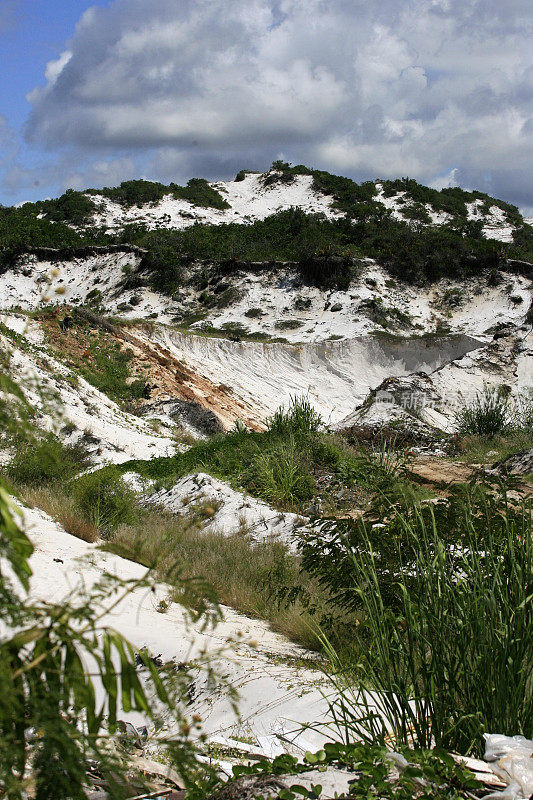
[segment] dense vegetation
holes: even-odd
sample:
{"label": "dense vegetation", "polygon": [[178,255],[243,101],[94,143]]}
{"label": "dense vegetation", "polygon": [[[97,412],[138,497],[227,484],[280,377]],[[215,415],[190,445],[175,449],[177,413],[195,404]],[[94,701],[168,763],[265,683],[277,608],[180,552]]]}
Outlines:
{"label": "dense vegetation", "polygon": [[191,178],[185,187],[172,183],[167,185],[157,182],[142,180],[132,180],[123,182],[117,187],[106,188],[99,190],[92,190],[93,194],[101,195],[122,205],[127,207],[144,205],[148,203],[156,203],[169,194],[176,199],[185,200],[196,206],[209,207],[221,210],[230,207],[219,192],[210,186],[206,179]]}
{"label": "dense vegetation", "polygon": [[[299,175],[311,175],[315,190],[332,198],[333,206],[344,214],[340,219],[329,220],[320,215],[290,209],[251,224],[196,225],[179,231],[162,228],[150,232],[143,224],[131,224],[112,236],[90,225],[96,206],[94,196],[99,194],[125,206],[157,202],[169,194],[197,205],[223,209],[229,207],[222,195],[202,179],[191,179],[185,187],[142,180],[126,181],[117,187],[91,191],[92,197],[70,190],[57,199],[26,204],[20,208],[0,208],[0,267],[10,264],[17,255],[32,247],[44,246],[66,248],[84,245],[127,244],[137,245],[147,249],[145,264],[155,288],[171,293],[182,284],[184,272],[183,267],[193,259],[215,260],[237,265],[247,261],[295,261],[302,264],[302,274],[306,277],[305,264],[312,258],[322,259],[321,269],[310,279],[321,285],[343,285],[350,276],[344,271],[338,284],[333,259],[355,259],[365,255],[379,260],[396,276],[412,282],[432,281],[444,276],[460,277],[498,266],[503,258],[533,261],[533,231],[524,222],[517,208],[480,192],[467,192],[459,188],[436,190],[421,185],[411,179],[381,182],[386,197],[404,192],[402,211],[406,220],[397,220],[376,198],[376,184],[372,182],[358,184],[350,179],[300,165],[292,166],[284,162],[274,162],[272,170],[263,177],[265,188],[277,182],[289,184]],[[468,221],[466,203],[481,200],[484,213],[495,205],[504,211],[509,222],[516,226],[513,243],[507,244],[483,238],[481,221]],[[448,222],[439,226],[431,226],[426,205],[449,215]]]}
{"label": "dense vegetation", "polygon": [[48,219],[38,217],[37,204],[27,204],[19,208],[6,208],[0,207],[0,269],[10,267],[17,256],[33,248],[44,247],[63,248],[79,247],[89,243],[94,244],[107,242],[106,237],[94,232],[79,233],[64,222],[54,222]]}

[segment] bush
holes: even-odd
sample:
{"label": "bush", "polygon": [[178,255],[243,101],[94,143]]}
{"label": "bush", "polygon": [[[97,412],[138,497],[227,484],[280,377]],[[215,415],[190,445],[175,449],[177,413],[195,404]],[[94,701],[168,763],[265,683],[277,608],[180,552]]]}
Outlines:
{"label": "bush", "polygon": [[351,255],[327,254],[314,254],[305,256],[299,260],[299,271],[304,281],[309,284],[324,289],[335,289],[343,291],[347,291],[353,278],[356,273]]}
{"label": "bush", "polygon": [[33,486],[50,484],[67,481],[88,465],[88,456],[84,448],[80,445],[72,446],[64,446],[55,434],[49,433],[38,439],[17,443],[17,453],[6,469],[10,479],[18,483]]}
{"label": "bush", "polygon": [[269,431],[276,434],[286,435],[291,433],[296,434],[310,434],[318,432],[323,427],[323,421],[321,415],[316,411],[307,397],[303,396],[292,396],[288,409],[282,407],[278,409],[269,421]]}
{"label": "bush", "polygon": [[512,413],[509,395],[500,389],[486,386],[482,392],[477,394],[474,400],[470,402],[464,402],[456,415],[456,421],[458,432],[463,435],[468,434],[492,437],[507,430],[511,426]]}
{"label": "bush", "polygon": [[128,208],[134,205],[140,206],[150,203],[156,203],[168,194],[178,199],[183,199],[195,205],[220,209],[230,207],[219,192],[211,187],[205,179],[193,178],[188,181],[186,188],[173,183],[167,185],[157,182],[142,180],[132,180],[123,182],[117,187],[107,188],[93,192],[102,195]]}
{"label": "bush", "polygon": [[39,209],[47,218],[56,222],[63,222],[78,226],[86,225],[96,210],[96,205],[94,201],[85,194],[81,192],[68,189],[63,195],[56,199],[41,201],[35,204]]}
{"label": "bush", "polygon": [[119,471],[115,468],[110,467],[103,470],[85,475],[77,479],[72,488],[74,497],[80,510],[104,538],[110,537],[120,524],[129,524],[135,522],[135,494],[124,482]]}
{"label": "bush", "polygon": [[[330,436],[321,429],[322,419],[307,400],[293,398],[289,409],[281,409],[272,418],[269,429],[264,432],[237,430],[215,436],[171,457],[155,458],[148,461],[133,461],[120,465],[120,471],[134,471],[168,486],[189,473],[204,472],[230,483],[234,489],[243,490],[292,511],[298,510],[294,505],[316,493],[315,478],[318,470],[323,470],[321,492],[323,498],[331,496],[333,503],[338,493],[336,489],[340,482],[346,491],[356,481],[374,480],[375,476],[360,453],[356,453],[340,439]],[[282,467],[275,465],[277,459]]]}
{"label": "bush", "polygon": [[[119,243],[139,246],[147,250],[143,265],[151,274],[154,287],[171,295],[183,281],[183,266],[195,259],[213,259],[225,262],[234,269],[244,261],[301,261],[302,275],[319,286],[346,288],[351,280],[349,260],[362,255],[378,259],[398,277],[413,282],[434,281],[443,276],[461,277],[500,266],[503,257],[533,261],[533,228],[525,224],[516,208],[477,192],[468,192],[455,188],[438,191],[425,187],[410,179],[383,183],[386,195],[404,191],[416,205],[404,204],[405,213],[427,222],[424,206],[428,202],[436,211],[445,211],[451,215],[451,223],[436,228],[429,225],[412,228],[408,222],[394,219],[382,203],[375,200],[376,188],[373,182],[358,184],[348,178],[284,162],[276,162],[268,181],[290,182],[298,175],[312,176],[314,190],[331,197],[333,207],[346,216],[328,220],[324,215],[307,214],[300,209],[288,209],[248,225],[231,223],[216,226],[196,224],[184,230],[149,231],[141,224],[126,225],[115,237],[106,234],[104,228],[87,227],[77,232],[69,224],[84,225],[94,210],[94,202],[85,193],[69,192],[56,200],[25,204],[22,208],[0,208],[0,266],[10,266],[19,254],[35,247],[70,248],[91,245]],[[169,194],[200,206],[221,209],[229,207],[224,197],[203,179],[191,179],[186,187],[143,180],[123,182],[119,187],[91,190],[91,194],[101,194],[125,206],[155,202]],[[481,235],[479,222],[466,220],[466,203],[480,198],[504,210],[512,224],[517,226],[512,244],[486,240]],[[38,218],[44,209],[47,218]]]}

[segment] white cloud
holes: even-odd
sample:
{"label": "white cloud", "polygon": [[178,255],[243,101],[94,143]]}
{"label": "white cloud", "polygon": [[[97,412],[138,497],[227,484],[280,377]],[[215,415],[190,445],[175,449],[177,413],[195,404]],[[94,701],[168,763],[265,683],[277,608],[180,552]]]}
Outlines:
{"label": "white cloud", "polygon": [[29,129],[30,140],[56,148],[67,143],[88,157],[94,152],[101,163],[103,153],[124,166],[124,159],[149,158],[160,178],[194,169],[215,177],[241,166],[263,167],[281,151],[291,160],[350,173],[358,177],[409,175],[429,183],[455,170],[456,179],[531,204],[528,175],[533,167],[533,53],[530,47],[532,22],[529,0],[412,0],[407,4],[392,0],[236,0],[116,0],[107,7],[93,7],[84,14],[61,56],[46,67],[46,84],[29,95],[33,108]]}

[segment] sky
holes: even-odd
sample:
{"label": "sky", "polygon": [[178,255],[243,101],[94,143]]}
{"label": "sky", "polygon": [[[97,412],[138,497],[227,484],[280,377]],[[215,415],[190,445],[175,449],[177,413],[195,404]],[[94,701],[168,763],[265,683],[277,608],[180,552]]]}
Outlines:
{"label": "sky", "polygon": [[533,213],[533,0],[203,0],[117,0],[89,3],[84,0],[0,0],[0,203],[7,205],[57,195],[66,189],[109,186],[131,178],[184,182],[190,177],[231,178],[240,168],[265,170],[277,157],[362,180],[408,176],[438,188],[457,185],[485,191]]}

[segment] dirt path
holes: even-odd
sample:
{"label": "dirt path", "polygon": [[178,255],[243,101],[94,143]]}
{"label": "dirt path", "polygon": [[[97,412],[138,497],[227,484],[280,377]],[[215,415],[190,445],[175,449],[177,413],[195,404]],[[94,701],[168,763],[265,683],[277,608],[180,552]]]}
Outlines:
{"label": "dirt path", "polygon": [[[427,456],[423,456],[415,459],[406,466],[407,472],[417,480],[437,490],[442,490],[451,485],[459,483],[465,483],[478,473],[482,475],[483,469],[480,465],[471,465],[459,462]],[[531,484],[519,482],[514,489],[527,499],[533,497],[533,488]]]}
{"label": "dirt path", "polygon": [[462,483],[468,481],[478,470],[478,468],[461,462],[456,462],[429,456],[425,456],[416,458],[406,466],[407,472],[419,479],[421,482],[431,484],[435,486],[445,486],[456,483]]}

